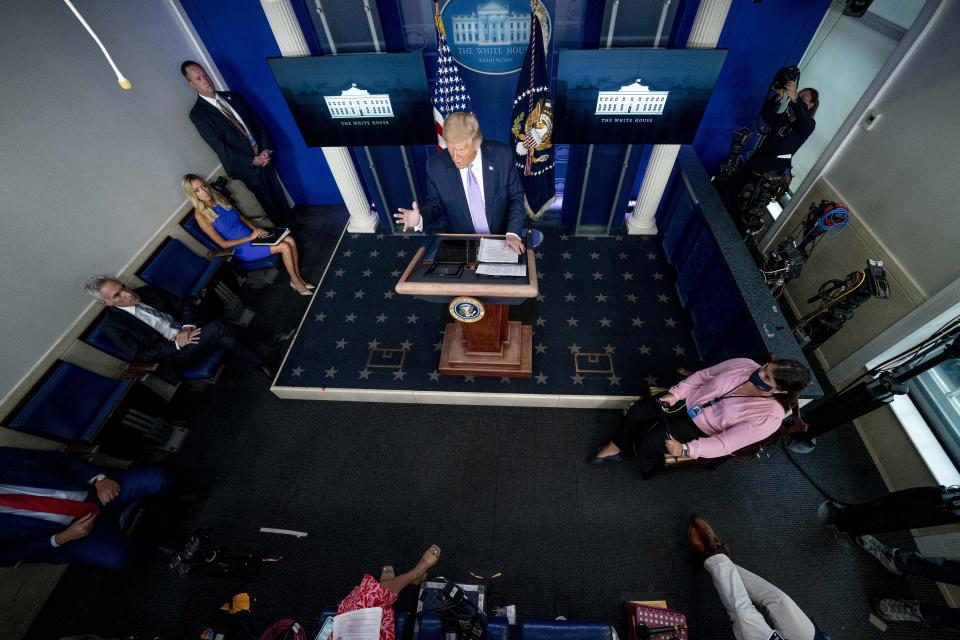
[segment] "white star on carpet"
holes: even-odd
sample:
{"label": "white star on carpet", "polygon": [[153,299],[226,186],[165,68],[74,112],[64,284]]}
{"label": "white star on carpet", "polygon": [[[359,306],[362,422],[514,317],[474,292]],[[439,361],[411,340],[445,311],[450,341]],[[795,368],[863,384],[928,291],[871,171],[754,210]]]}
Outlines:
{"label": "white star on carpet", "polygon": [[571,292],[569,292],[564,296],[566,302],[575,302],[576,298],[576,295]]}
{"label": "white star on carpet", "polygon": [[380,344],[378,340],[374,338],[374,340],[368,342],[368,349],[373,350],[371,349],[376,349],[379,345]]}
{"label": "white star on carpet", "polygon": [[439,373],[435,368],[435,370],[429,373],[428,376],[430,381],[438,381],[439,379]]}
{"label": "white star on carpet", "polygon": [[541,341],[534,347],[537,354],[545,354],[548,347],[541,342],[543,341]]}
{"label": "white star on carpet", "polygon": [[598,321],[602,329],[603,328],[609,328],[611,325],[611,321],[605,317],[603,317]]}
{"label": "white star on carpet", "polygon": [[653,252],[647,252],[646,256],[648,260],[654,260],[657,258],[657,254]]}
{"label": "white star on carpet", "polygon": [[442,349],[443,341],[439,341],[433,344],[435,351],[439,351]]}
{"label": "white star on carpet", "polygon": [[328,378],[333,379],[338,371],[335,367],[331,366],[330,368],[325,370],[325,378]]}
{"label": "white star on carpet", "polygon": [[633,328],[634,327],[642,327],[645,322],[645,321],[640,318],[641,317],[631,318]]}
{"label": "white star on carpet", "polygon": [[570,252],[565,251],[561,253],[561,257],[566,260],[571,259],[572,255]]}
{"label": "white star on carpet", "polygon": [[670,328],[675,328],[677,324],[677,320],[676,322],[673,318],[666,318],[665,321],[665,325]]}
{"label": "white star on carpet", "polygon": [[680,356],[686,355],[685,354],[685,348],[679,345],[676,345],[673,349],[675,353],[675,355]]}
{"label": "white star on carpet", "polygon": [[475,381],[475,377],[471,375],[466,375],[468,376],[464,376],[464,383],[474,383]]}
{"label": "white star on carpet", "polygon": [[363,290],[359,290],[354,292],[354,299],[362,299],[365,295],[365,291]]}
{"label": "white star on carpet", "polygon": [[341,338],[340,340],[336,341],[336,349],[343,349],[346,347],[345,346],[350,342],[345,339]]}
{"label": "white star on carpet", "polygon": [[599,258],[600,256],[601,255],[597,252],[592,252],[589,254],[591,258],[595,260]]}
{"label": "white star on carpet", "polygon": [[669,296],[667,296],[667,295],[662,293],[657,296],[659,301],[663,303],[665,303],[669,302]]}
{"label": "white star on carpet", "polygon": [[568,327],[577,327],[579,322],[577,318],[572,317],[568,319],[567,320]]}
{"label": "white star on carpet", "polygon": [[535,376],[536,380],[537,380],[537,384],[543,384],[545,385],[549,376],[544,375],[542,371],[542,369],[539,374]]}
{"label": "white star on carpet", "polygon": [[602,280],[604,276],[605,275],[601,272],[597,271],[592,274],[594,279],[597,280]]}
{"label": "white star on carpet", "polygon": [[390,290],[383,292],[383,295],[384,299],[391,299],[394,297],[395,293],[394,291]]}
{"label": "white star on carpet", "polygon": [[366,368],[358,372],[359,378],[357,379],[368,380],[371,373],[372,372],[368,369]]}
{"label": "white star on carpet", "polygon": [[630,302],[633,303],[637,302],[638,298],[635,294],[631,293],[626,295],[626,299]]}
{"label": "white star on carpet", "polygon": [[341,277],[345,274],[345,270],[343,269],[337,269],[335,272],[335,276],[337,277]]}
{"label": "white star on carpet", "polygon": [[351,234],[351,239],[355,240],[359,239],[359,234],[353,233],[355,234]]}
{"label": "white star on carpet", "polygon": [[575,343],[572,343],[572,344],[568,346],[568,351],[569,349],[570,354],[578,354],[580,350],[581,347]]}
{"label": "white star on carpet", "polygon": [[413,345],[413,343],[408,340],[405,340],[405,341],[401,343],[401,348],[405,351],[409,351]]}
{"label": "white star on carpet", "polygon": [[561,241],[565,241],[568,240],[569,236],[565,234],[560,235],[560,239]]}
{"label": "white star on carpet", "polygon": [[582,385],[583,379],[584,381],[584,376],[583,376],[579,374],[575,374],[574,376],[570,376],[572,381],[574,385]]}
{"label": "white star on carpet", "polygon": [[393,372],[393,379],[396,380],[403,381],[405,374],[406,376],[406,371],[402,370],[398,370]]}
{"label": "white star on carpet", "polygon": [[543,253],[539,251],[535,251],[534,254],[536,259],[540,260],[543,259],[544,255]]}
{"label": "white star on carpet", "polygon": [[574,275],[572,272],[567,271],[562,274],[565,280],[569,280],[573,279]]}
{"label": "white star on carpet", "polygon": [[537,279],[540,280],[541,280],[545,277],[545,273],[541,271],[538,271],[537,275]]}
{"label": "white star on carpet", "polygon": [[603,347],[604,352],[610,355],[612,355],[615,351],[615,347],[611,345],[608,344]]}
{"label": "white star on carpet", "polygon": [[369,277],[372,275],[373,271],[369,269],[365,269],[367,270],[362,271],[362,276],[365,277]]}
{"label": "white star on carpet", "polygon": [[385,239],[385,234],[381,233],[380,233],[376,235],[376,239],[379,240],[381,240]]}
{"label": "white star on carpet", "polygon": [[658,281],[663,279],[664,275],[658,272],[654,272],[652,275],[653,279]]}
{"label": "white star on carpet", "polygon": [[369,253],[369,257],[374,258],[380,257],[379,256],[379,252],[378,250],[374,250]]}
{"label": "white star on carpet", "polygon": [[624,272],[621,274],[625,281],[632,281],[634,277],[632,273],[630,272]]}
{"label": "white star on carpet", "polygon": [[544,326],[546,321],[543,317],[538,316],[535,322],[536,326]]}
{"label": "white star on carpet", "polygon": [[646,384],[655,386],[657,383],[657,378],[650,374],[649,374],[643,379],[648,383]]}
{"label": "white star on carpet", "polygon": [[538,302],[546,301],[545,300],[546,296],[544,294],[540,293],[539,292],[536,298]]}
{"label": "white star on carpet", "polygon": [[503,383],[510,384],[510,378],[506,377],[500,377],[500,383],[503,384]]}
{"label": "white star on carpet", "polygon": [[401,272],[400,270],[394,270],[390,272],[391,277],[393,277],[395,278],[400,276]]}
{"label": "white star on carpet", "polygon": [[640,351],[641,355],[649,355],[650,353],[650,349],[647,345],[643,344],[636,349]]}
{"label": "white star on carpet", "polygon": [[376,322],[379,323],[385,323],[385,322],[389,316],[383,313],[382,313],[376,316]]}
{"label": "white star on carpet", "polygon": [[419,316],[415,314],[412,314],[406,317],[408,325],[409,324],[414,324],[418,321],[419,317]]}
{"label": "white star on carpet", "polygon": [[615,236],[615,240],[617,241],[621,241],[623,240],[623,236],[618,234],[618,235]]}
{"label": "white star on carpet", "polygon": [[625,252],[619,252],[618,255],[619,259],[624,260],[628,259],[629,255]]}
{"label": "white star on carpet", "polygon": [[601,294],[596,295],[595,297],[598,303],[604,303],[608,300],[606,295],[601,293]]}
{"label": "white star on carpet", "polygon": [[291,370],[291,376],[294,377],[300,377],[301,375],[305,370],[303,367],[299,366]]}
{"label": "white star on carpet", "polygon": [[400,258],[404,258],[407,254],[408,253],[404,250],[401,250],[396,253],[396,257]]}
{"label": "white star on carpet", "polygon": [[326,319],[326,314],[324,313],[320,313],[315,315],[315,321],[318,322],[322,322]]}
{"label": "white star on carpet", "polygon": [[343,252],[342,256],[347,258],[352,257],[353,253],[353,251],[352,250],[348,250],[344,252]]}
{"label": "white star on carpet", "polygon": [[607,377],[608,381],[610,382],[611,386],[619,386],[620,382],[620,377],[615,374],[611,374],[611,375]]}
{"label": "white star on carpet", "polygon": [[337,292],[336,291],[331,289],[332,290],[327,290],[324,294],[326,299],[331,299],[335,296]]}
{"label": "white star on carpet", "polygon": [[354,322],[357,317],[357,315],[353,313],[351,313],[346,315],[344,320],[346,323],[350,323]]}

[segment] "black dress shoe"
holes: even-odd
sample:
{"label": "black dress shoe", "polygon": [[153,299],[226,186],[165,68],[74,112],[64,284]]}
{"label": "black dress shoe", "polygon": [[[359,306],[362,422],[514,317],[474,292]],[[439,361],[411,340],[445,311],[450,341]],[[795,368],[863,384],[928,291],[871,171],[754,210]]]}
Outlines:
{"label": "black dress shoe", "polygon": [[623,459],[622,453],[619,453],[608,456],[601,457],[597,455],[599,451],[603,449],[603,445],[596,449],[593,456],[589,458],[589,463],[597,465],[609,462],[617,462]]}

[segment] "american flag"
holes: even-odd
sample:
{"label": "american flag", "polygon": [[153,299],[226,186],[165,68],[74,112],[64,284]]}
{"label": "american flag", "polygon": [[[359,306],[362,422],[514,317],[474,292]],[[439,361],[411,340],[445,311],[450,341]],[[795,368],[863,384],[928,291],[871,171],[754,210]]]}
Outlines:
{"label": "american flag", "polygon": [[437,80],[434,87],[433,102],[433,112],[436,130],[438,137],[438,149],[445,149],[446,145],[443,139],[443,121],[448,114],[454,112],[473,112],[471,99],[461,77],[448,45],[437,1],[435,0],[434,5],[438,47],[438,63]]}

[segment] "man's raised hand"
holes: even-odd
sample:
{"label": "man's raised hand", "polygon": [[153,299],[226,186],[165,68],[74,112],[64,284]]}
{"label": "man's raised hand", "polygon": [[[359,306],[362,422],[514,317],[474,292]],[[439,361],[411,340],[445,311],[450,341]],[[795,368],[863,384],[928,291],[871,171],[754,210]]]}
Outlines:
{"label": "man's raised hand", "polygon": [[402,224],[404,233],[408,228],[414,228],[420,223],[421,219],[419,208],[416,201],[413,201],[411,209],[398,208],[397,213],[393,214],[397,224]]}

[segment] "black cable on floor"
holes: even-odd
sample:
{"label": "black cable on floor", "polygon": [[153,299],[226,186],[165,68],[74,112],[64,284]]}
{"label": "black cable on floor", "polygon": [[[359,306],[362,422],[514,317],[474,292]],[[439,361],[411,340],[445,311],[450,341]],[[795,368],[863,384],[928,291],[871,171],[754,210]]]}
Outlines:
{"label": "black cable on floor", "polygon": [[792,455],[786,445],[785,440],[781,439],[781,446],[786,456],[797,469],[815,489],[819,493],[828,500],[832,501],[840,505],[845,506],[849,504],[834,497],[823,489],[808,473],[797,461]]}

